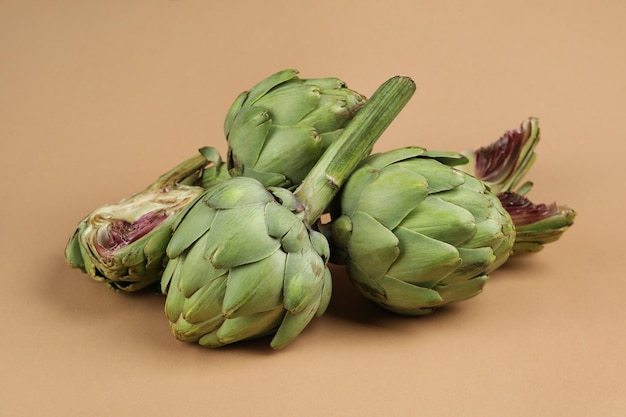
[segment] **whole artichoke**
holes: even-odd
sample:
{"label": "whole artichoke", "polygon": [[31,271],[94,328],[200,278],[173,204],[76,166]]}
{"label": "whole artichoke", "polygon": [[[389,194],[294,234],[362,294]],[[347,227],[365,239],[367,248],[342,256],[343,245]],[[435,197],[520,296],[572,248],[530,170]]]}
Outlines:
{"label": "whole artichoke", "polygon": [[339,195],[340,211],[330,225],[333,249],[338,250],[333,261],[346,264],[349,277],[363,295],[385,308],[398,313],[413,315],[426,314],[443,305],[472,297],[481,292],[490,272],[505,262],[509,255],[515,238],[515,230],[511,219],[496,196],[479,180],[452,167],[467,162],[460,154],[444,152],[431,152],[412,146],[370,156],[354,171]]}
{"label": "whole artichoke", "polygon": [[221,159],[214,148],[202,148],[199,154],[188,159],[164,174],[144,190],[115,204],[105,205],[98,208],[81,220],[66,247],[65,256],[69,266],[82,270],[96,280],[107,284],[111,289],[127,292],[137,291],[159,281],[167,260],[165,250],[171,236],[173,219],[183,208],[204,192],[205,187],[225,176],[225,170],[221,169]]}
{"label": "whole artichoke", "polygon": [[266,188],[254,178],[235,177],[210,189],[182,214],[167,250],[170,261],[163,275],[162,291],[167,294],[165,310],[175,336],[183,341],[196,342],[203,346],[214,347],[275,332],[271,345],[278,349],[294,339],[315,315],[322,315],[329,301],[331,290],[330,273],[326,265],[329,254],[328,243],[322,235],[308,228],[302,218],[304,208],[289,191],[279,188]]}
{"label": "whole artichoke", "polygon": [[296,70],[285,70],[272,75],[237,97],[228,112],[224,128],[228,143],[228,164],[232,175],[243,175],[258,179],[266,186],[294,187],[299,184],[328,147],[340,136],[346,124],[364,104],[365,98],[360,94],[347,88],[344,82],[336,78],[300,79]]}

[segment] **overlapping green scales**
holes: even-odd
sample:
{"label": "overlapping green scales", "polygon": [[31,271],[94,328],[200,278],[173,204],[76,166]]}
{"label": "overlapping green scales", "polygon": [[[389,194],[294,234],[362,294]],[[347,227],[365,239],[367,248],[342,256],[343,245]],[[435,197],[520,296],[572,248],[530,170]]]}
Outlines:
{"label": "overlapping green scales", "polygon": [[[300,178],[302,173],[302,166],[313,166],[328,145],[318,133],[314,129],[309,126],[304,125],[290,126],[282,126],[274,125],[267,134],[266,140],[262,146],[263,151],[254,162],[254,170],[264,172],[279,172],[289,178]],[[284,152],[283,150],[288,147],[292,148],[292,152]],[[293,147],[293,143],[298,143],[297,147]],[[237,155],[244,160],[241,154]]]}
{"label": "overlapping green scales", "polygon": [[195,291],[187,298],[183,302],[183,318],[190,323],[199,323],[210,320],[215,321],[216,317],[225,315],[221,307],[226,289],[229,279],[229,275],[225,273],[220,275]]}
{"label": "overlapping green scales", "polygon": [[458,268],[462,262],[457,250],[454,246],[438,240],[430,238],[403,227],[399,227],[393,231],[398,238],[399,256],[386,274],[406,282],[418,284],[427,287],[431,287]]}
{"label": "overlapping green scales", "polygon": [[272,120],[268,111],[264,108],[250,107],[246,107],[239,110],[238,117],[233,120],[229,130],[230,136],[230,145],[238,149],[238,157],[242,160],[249,161],[250,164],[256,164],[259,159],[272,126]]}
{"label": "overlapping green scales", "polygon": [[280,325],[284,315],[284,310],[282,305],[272,310],[259,312],[251,315],[225,319],[218,328],[210,333],[204,335],[199,339],[198,343],[203,346],[210,347],[217,347],[243,340],[262,336],[274,332],[276,328]]}
{"label": "overlapping green scales", "polygon": [[283,294],[284,298],[283,303],[287,310],[295,313],[300,311],[320,298],[324,280],[315,280],[310,278],[324,275],[325,266],[324,262],[317,252],[311,249],[305,249],[298,253],[288,253],[287,256],[285,269]]}
{"label": "overlapping green scales", "polygon": [[286,126],[298,124],[302,118],[315,110],[318,106],[320,102],[320,89],[316,86],[288,82],[272,90],[270,94],[266,94],[254,102],[254,106],[271,109],[271,117],[273,124]]}
{"label": "overlapping green scales", "polygon": [[170,259],[178,257],[184,251],[188,248],[208,230],[213,222],[216,210],[206,205],[205,201],[206,193],[199,198],[184,212],[180,216],[178,220],[178,224],[175,228],[175,232],[171,237],[166,250],[167,255]]}
{"label": "overlapping green scales", "polygon": [[279,240],[268,236],[264,216],[265,210],[264,203],[252,206],[247,206],[225,210],[218,210],[215,216],[215,220],[205,237],[206,243],[204,257],[208,260],[217,268],[230,268],[258,261],[270,255],[277,250],[281,244]]}
{"label": "overlapping green scales", "polygon": [[463,244],[474,237],[477,228],[475,219],[469,211],[462,207],[443,200],[434,195],[427,198],[420,204],[414,207],[402,221],[401,226],[419,233],[425,236],[456,246]]}
{"label": "overlapping green scales", "polygon": [[[295,338],[311,319],[325,310],[329,302],[331,288],[330,275],[326,263],[329,256],[329,246],[322,234],[309,230],[299,214],[302,205],[292,193],[283,189],[267,189],[256,180],[244,177],[234,177],[211,189],[188,210],[179,222],[172,239],[172,253],[179,254],[171,259],[162,277],[162,291],[167,294],[166,313],[174,334],[179,339],[213,347],[267,334],[276,333],[272,345],[278,349]],[[207,221],[201,221],[208,212]]]}
{"label": "overlapping green scales", "polygon": [[342,215],[332,220],[331,231],[337,259],[345,262],[350,278],[363,295],[387,309],[403,314],[425,314],[440,306],[472,297],[481,291],[487,279],[487,274],[502,263],[510,253],[515,234],[511,219],[497,198],[478,180],[452,167],[466,161],[466,157],[448,152],[432,152],[417,148],[402,148],[369,157],[356,170],[343,188],[340,202]]}

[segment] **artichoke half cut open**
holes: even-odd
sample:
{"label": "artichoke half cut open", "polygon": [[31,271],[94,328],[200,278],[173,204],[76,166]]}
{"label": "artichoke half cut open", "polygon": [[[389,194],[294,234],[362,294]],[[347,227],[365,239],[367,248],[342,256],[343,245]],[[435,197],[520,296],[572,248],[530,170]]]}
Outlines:
{"label": "artichoke half cut open", "polygon": [[212,148],[201,148],[200,154],[188,159],[163,175],[159,179],[144,190],[115,204],[105,205],[98,208],[88,215],[79,223],[67,245],[65,254],[68,264],[72,267],[80,269],[96,280],[105,283],[114,290],[129,292],[140,290],[159,281],[167,260],[165,249],[171,237],[173,220],[181,210],[204,192],[205,188],[218,180],[223,173],[221,160],[216,150]]}

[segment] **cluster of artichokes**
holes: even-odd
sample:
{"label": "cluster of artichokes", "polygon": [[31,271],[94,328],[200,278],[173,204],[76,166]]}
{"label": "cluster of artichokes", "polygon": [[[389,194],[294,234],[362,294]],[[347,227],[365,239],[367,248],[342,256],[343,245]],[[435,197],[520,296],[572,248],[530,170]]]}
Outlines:
{"label": "cluster of artichokes", "polygon": [[408,147],[371,155],[374,144],[414,94],[415,84],[410,78],[397,76],[385,81],[368,100],[336,78],[300,79],[296,70],[285,70],[270,76],[237,97],[227,113],[224,128],[229,151],[224,161],[216,150],[208,146],[164,174],[144,190],[117,203],[100,207],[81,220],[67,244],[65,255],[67,263],[120,293],[158,287],[165,296],[165,314],[177,339],[211,348],[271,334],[271,347],[280,349],[295,339],[313,318],[323,314],[331,300],[332,277],[327,263],[344,264],[349,278],[360,293],[384,308],[405,315],[424,315],[446,304],[479,295],[490,274],[512,255],[537,252],[547,243],[557,240],[573,223],[575,212],[566,206],[535,204],[525,197],[532,183],[519,184],[534,162],[539,135],[538,120],[531,117],[487,147],[463,153]]}

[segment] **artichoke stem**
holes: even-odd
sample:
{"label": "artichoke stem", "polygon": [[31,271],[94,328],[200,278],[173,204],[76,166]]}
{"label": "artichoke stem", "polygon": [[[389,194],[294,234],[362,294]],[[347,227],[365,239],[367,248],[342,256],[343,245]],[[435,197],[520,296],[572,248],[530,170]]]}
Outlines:
{"label": "artichoke stem", "polygon": [[347,125],[338,140],[331,144],[294,193],[306,207],[305,219],[308,224],[313,225],[322,214],[347,179],[362,159],[368,156],[377,140],[409,101],[416,89],[414,81],[410,78],[405,76],[395,76],[381,85],[355,116]]}

